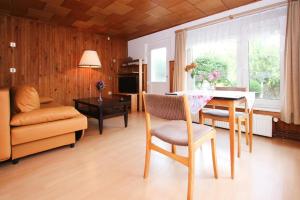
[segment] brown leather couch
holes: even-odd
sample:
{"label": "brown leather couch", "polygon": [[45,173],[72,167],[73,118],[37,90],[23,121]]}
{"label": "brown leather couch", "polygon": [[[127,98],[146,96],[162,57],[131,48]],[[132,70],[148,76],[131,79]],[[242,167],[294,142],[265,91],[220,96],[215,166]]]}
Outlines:
{"label": "brown leather couch", "polygon": [[75,132],[78,131],[87,129],[87,118],[79,113],[74,107],[68,106],[61,106],[53,102],[52,99],[39,97],[38,94],[34,88],[27,86],[23,86],[13,91],[8,89],[0,89],[0,157],[0,161],[3,161],[11,159],[14,164],[18,162],[19,158],[32,154],[62,146],[67,145],[74,147],[75,143]]}

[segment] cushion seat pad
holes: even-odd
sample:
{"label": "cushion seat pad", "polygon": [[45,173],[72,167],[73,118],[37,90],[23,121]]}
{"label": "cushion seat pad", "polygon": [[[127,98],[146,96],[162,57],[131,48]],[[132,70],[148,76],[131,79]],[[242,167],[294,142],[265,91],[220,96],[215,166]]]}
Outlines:
{"label": "cushion seat pad", "polygon": [[[203,113],[207,115],[217,116],[220,117],[229,118],[229,112],[228,110],[212,109],[203,109],[202,112]],[[235,117],[243,117],[248,114],[241,112],[235,112]]]}
{"label": "cushion seat pad", "polygon": [[[151,135],[156,137],[168,143],[181,146],[188,146],[188,140],[187,125],[185,121],[181,120],[175,120],[168,122],[165,124],[156,128],[151,129]],[[194,142],[196,141],[205,135],[214,130],[209,126],[198,124],[193,123],[192,125],[193,131],[193,138]]]}

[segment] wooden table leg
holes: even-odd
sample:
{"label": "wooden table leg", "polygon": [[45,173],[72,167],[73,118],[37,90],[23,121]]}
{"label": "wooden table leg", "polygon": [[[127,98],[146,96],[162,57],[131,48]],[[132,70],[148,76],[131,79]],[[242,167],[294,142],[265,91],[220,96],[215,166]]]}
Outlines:
{"label": "wooden table leg", "polygon": [[75,102],[75,107],[78,111],[79,105],[79,104],[76,100]]}
{"label": "wooden table leg", "polygon": [[98,120],[99,130],[100,134],[102,134],[103,128],[103,110],[100,106],[99,111],[99,115]]}
{"label": "wooden table leg", "polygon": [[229,123],[230,141],[230,152],[231,170],[231,177],[233,180],[234,176],[234,172],[235,162],[234,163],[235,156],[234,149],[235,143],[234,145],[235,128],[235,105],[233,101],[229,107]]}
{"label": "wooden table leg", "polygon": [[252,153],[252,147],[253,133],[253,109],[252,109],[249,114],[249,141],[250,139],[249,145],[250,153]]}
{"label": "wooden table leg", "polygon": [[128,108],[125,104],[124,109],[124,119],[125,127],[127,127],[128,123]]}

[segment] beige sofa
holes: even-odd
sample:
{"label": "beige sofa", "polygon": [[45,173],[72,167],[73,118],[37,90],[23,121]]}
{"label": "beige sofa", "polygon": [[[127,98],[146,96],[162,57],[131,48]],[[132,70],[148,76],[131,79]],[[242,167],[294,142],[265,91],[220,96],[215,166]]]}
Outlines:
{"label": "beige sofa", "polygon": [[[75,143],[75,132],[78,131],[87,129],[87,118],[79,113],[76,109],[70,106],[60,106],[52,102],[52,100],[48,98],[40,98],[32,99],[32,95],[31,92],[36,89],[26,86],[20,89],[23,91],[16,94],[16,96],[8,89],[0,89],[0,140],[0,161],[3,161],[11,159],[14,164],[18,162],[19,158],[32,154],[40,152],[62,146],[67,145],[74,147]],[[17,98],[22,100],[17,101]],[[39,94],[34,93],[35,96]]]}

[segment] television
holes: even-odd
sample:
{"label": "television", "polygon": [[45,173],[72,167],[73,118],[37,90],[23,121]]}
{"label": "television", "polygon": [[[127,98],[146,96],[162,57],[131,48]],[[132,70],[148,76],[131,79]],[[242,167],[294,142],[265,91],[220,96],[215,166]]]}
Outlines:
{"label": "television", "polygon": [[138,93],[138,76],[131,75],[133,76],[127,75],[129,76],[119,76],[118,79],[118,84],[119,92],[122,93]]}

